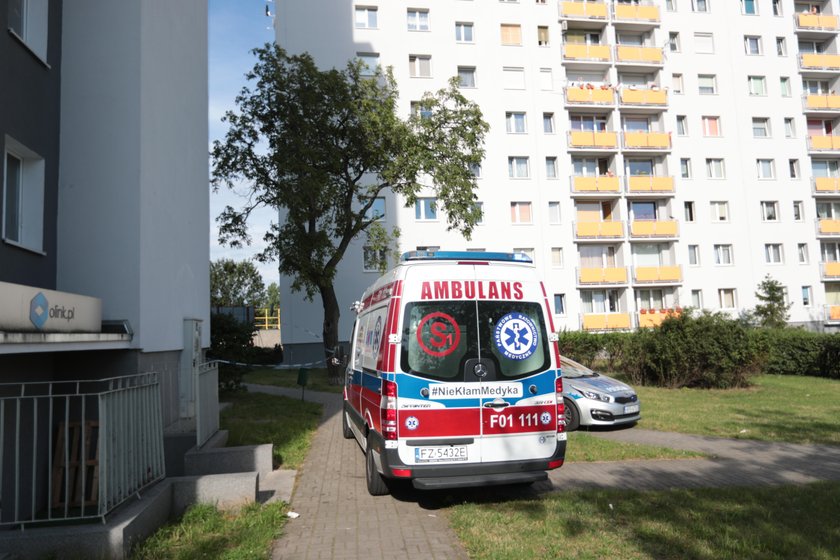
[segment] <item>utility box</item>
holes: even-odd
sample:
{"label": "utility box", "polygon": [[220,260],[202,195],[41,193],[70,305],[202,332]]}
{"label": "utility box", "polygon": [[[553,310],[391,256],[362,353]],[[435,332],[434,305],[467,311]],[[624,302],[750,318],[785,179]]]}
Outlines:
{"label": "utility box", "polygon": [[183,349],[181,354],[179,386],[179,409],[181,418],[191,418],[195,416],[196,385],[198,376],[198,369],[202,358],[201,354],[202,320],[198,319],[184,319],[183,328]]}

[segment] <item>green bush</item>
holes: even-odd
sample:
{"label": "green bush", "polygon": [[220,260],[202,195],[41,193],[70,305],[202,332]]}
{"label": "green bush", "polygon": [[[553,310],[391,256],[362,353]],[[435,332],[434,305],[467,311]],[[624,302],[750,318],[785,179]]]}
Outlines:
{"label": "green bush", "polygon": [[817,369],[820,376],[835,379],[840,379],[840,333],[832,335],[824,335],[822,347],[819,355],[817,358]]}
{"label": "green bush", "polygon": [[[231,315],[220,313],[211,315],[211,343],[209,355],[212,359],[242,363],[250,363],[256,354],[253,344],[253,336],[257,328],[251,323],[240,322]],[[242,375],[248,370],[244,367],[236,364],[221,363],[219,367],[219,388],[224,391],[235,391],[241,389]]]}
{"label": "green bush", "polygon": [[587,367],[592,367],[596,358],[603,349],[602,335],[591,333],[584,331],[564,331],[559,333],[559,347],[561,355],[567,356]]}
{"label": "green bush", "polygon": [[820,376],[818,361],[826,335],[800,329],[781,328],[765,329],[758,328],[751,331],[750,335],[761,348],[763,357],[762,368],[765,373],[783,375],[805,375]]}

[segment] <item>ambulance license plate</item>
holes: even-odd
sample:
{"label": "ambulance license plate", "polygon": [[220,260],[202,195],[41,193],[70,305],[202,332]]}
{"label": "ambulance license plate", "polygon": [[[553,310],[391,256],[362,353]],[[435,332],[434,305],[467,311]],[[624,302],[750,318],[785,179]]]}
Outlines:
{"label": "ambulance license plate", "polygon": [[415,448],[415,460],[417,463],[430,462],[467,461],[468,457],[467,450],[467,446],[447,446],[443,447],[419,447]]}
{"label": "ambulance license plate", "polygon": [[639,412],[639,408],[640,408],[638,404],[634,404],[636,405],[628,405],[624,407],[624,413],[626,414],[635,413]]}

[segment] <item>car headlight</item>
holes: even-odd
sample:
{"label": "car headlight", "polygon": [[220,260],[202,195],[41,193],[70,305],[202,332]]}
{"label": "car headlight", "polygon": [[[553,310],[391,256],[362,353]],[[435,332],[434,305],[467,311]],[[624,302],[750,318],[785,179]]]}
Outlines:
{"label": "car headlight", "polygon": [[577,389],[585,397],[594,400],[605,402],[610,402],[610,397],[593,391],[588,391]]}

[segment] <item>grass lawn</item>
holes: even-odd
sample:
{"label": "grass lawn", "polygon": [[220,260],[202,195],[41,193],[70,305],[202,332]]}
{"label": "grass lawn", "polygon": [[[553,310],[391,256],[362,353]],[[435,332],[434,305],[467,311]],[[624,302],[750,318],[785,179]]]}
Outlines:
{"label": "grass lawn", "polygon": [[[288,369],[256,368],[251,370],[243,376],[243,383],[249,383],[301,389],[298,383],[298,369]],[[313,368],[308,370],[308,380],[305,390],[309,390],[334,393],[341,393],[343,390],[343,385],[331,385],[328,381],[326,368]]]}
{"label": "grass lawn", "polygon": [[700,458],[706,456],[698,453],[661,447],[619,442],[602,439],[580,431],[576,431],[568,434],[565,462],[621,461],[626,460],[657,459],[673,459]]}
{"label": "grass lawn", "polygon": [[462,504],[450,508],[450,522],[473,559],[586,559],[619,558],[625,559],[782,560],[791,558],[834,559],[840,550],[840,482],[800,486],[753,488],[703,489],[644,492],[605,490],[555,493],[538,499]]}
{"label": "grass lawn", "polygon": [[840,381],[811,377],[760,375],[753,378],[754,386],[744,389],[712,390],[702,389],[681,389],[677,390],[636,386],[642,405],[642,418],[638,427],[649,429],[733,438],[802,443],[817,443],[840,444],[840,418],[838,404],[840,400]]}

